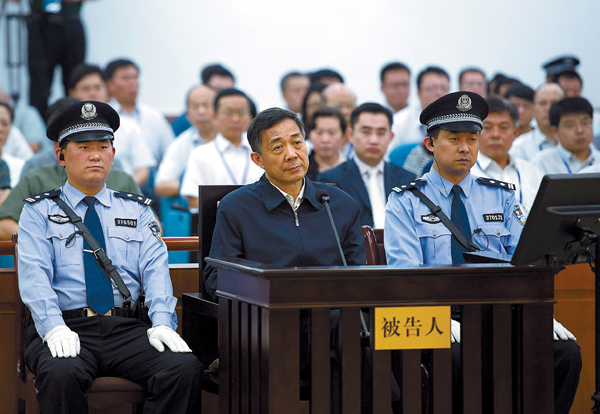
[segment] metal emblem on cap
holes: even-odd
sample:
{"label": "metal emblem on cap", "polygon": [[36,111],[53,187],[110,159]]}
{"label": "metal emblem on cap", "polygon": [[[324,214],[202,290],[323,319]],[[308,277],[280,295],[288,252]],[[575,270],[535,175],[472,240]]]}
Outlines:
{"label": "metal emblem on cap", "polygon": [[97,117],[97,113],[96,108],[93,104],[88,102],[83,105],[81,111],[81,117],[85,120],[91,120]]}
{"label": "metal emblem on cap", "polygon": [[468,95],[464,94],[459,98],[458,103],[456,107],[459,111],[464,112],[468,111],[468,110],[472,109],[471,99]]}

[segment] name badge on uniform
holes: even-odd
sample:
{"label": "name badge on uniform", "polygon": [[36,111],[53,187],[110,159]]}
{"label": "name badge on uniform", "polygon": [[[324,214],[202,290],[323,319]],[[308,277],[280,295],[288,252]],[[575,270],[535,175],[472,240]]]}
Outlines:
{"label": "name badge on uniform", "polygon": [[433,214],[425,215],[421,216],[421,220],[424,222],[430,223],[435,224],[433,223],[438,223],[442,220],[439,217],[432,213]]}
{"label": "name badge on uniform", "polygon": [[137,227],[137,219],[116,218],[115,218],[115,225],[118,226],[128,227],[135,228]]}
{"label": "name badge on uniform", "polygon": [[504,222],[504,214],[502,213],[498,213],[496,214],[483,214],[484,221],[487,222]]}
{"label": "name badge on uniform", "polygon": [[68,216],[64,216],[57,214],[53,215],[48,215],[49,220],[55,223],[59,224],[63,224],[69,222],[70,222],[70,218]]}

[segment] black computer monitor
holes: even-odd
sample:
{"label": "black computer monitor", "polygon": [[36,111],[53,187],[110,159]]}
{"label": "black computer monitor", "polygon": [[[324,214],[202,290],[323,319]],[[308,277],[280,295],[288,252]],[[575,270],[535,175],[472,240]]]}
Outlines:
{"label": "black computer monitor", "polygon": [[514,265],[534,265],[547,266],[558,269],[566,265],[583,262],[589,259],[595,251],[594,235],[600,235],[600,172],[590,174],[566,174],[546,175],[543,179],[521,235],[519,243],[510,262]]}

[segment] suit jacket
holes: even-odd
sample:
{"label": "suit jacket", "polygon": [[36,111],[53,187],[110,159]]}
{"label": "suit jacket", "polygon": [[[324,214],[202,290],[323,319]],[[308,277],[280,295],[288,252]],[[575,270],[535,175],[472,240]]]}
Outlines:
{"label": "suit jacket", "polygon": [[[359,168],[353,159],[334,168],[321,173],[317,177],[318,181],[335,184],[341,189],[354,198],[360,207],[360,226],[365,225],[374,226],[374,222],[368,192],[361,176]],[[415,179],[415,175],[399,167],[386,162],[384,165],[384,186],[386,201],[393,187],[402,185]]]}

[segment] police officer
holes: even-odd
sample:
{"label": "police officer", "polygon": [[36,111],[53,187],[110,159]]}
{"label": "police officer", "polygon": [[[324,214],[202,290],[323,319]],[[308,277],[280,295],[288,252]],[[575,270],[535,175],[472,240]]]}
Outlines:
{"label": "police officer", "polygon": [[[42,413],[88,413],[86,391],[97,376],[114,376],[128,379],[143,386],[153,396],[146,401],[146,412],[186,413],[192,410],[199,399],[201,365],[185,343],[175,331],[176,325],[175,307],[177,300],[173,295],[167,260],[167,251],[147,199],[130,193],[122,193],[107,189],[104,183],[114,160],[113,133],[119,126],[119,116],[108,104],[92,101],[75,103],[62,112],[48,127],[47,136],[60,145],[55,152],[60,164],[65,167],[67,180],[63,187],[27,199],[19,223],[19,287],[23,301],[31,311],[34,324],[28,328],[25,362],[36,375],[37,397]],[[118,274],[111,283],[105,271],[69,215],[69,209],[84,220],[86,226],[116,267]],[[118,278],[122,280],[134,299],[144,290],[152,328],[132,316],[127,301],[115,285]],[[67,207],[59,207],[60,199]]]}
{"label": "police officer", "polygon": [[[514,185],[495,180],[474,176],[469,172],[477,159],[482,122],[488,114],[488,103],[477,94],[469,92],[457,92],[443,96],[425,108],[420,115],[420,121],[428,130],[423,143],[433,155],[433,164],[431,170],[419,179],[392,192],[386,207],[385,229],[384,233],[387,261],[390,265],[413,266],[424,264],[450,265],[464,263],[463,251],[481,250],[507,256],[513,255],[524,224],[523,212],[515,200]],[[554,320],[555,356],[555,413],[568,413],[576,392],[581,368],[581,357],[579,347],[574,341],[574,336],[559,323]],[[461,395],[457,358],[459,354],[457,345],[460,341],[460,313],[454,310],[452,324],[454,396]],[[453,398],[453,413],[461,412],[460,398]],[[428,203],[440,207],[443,214],[434,214]]]}

